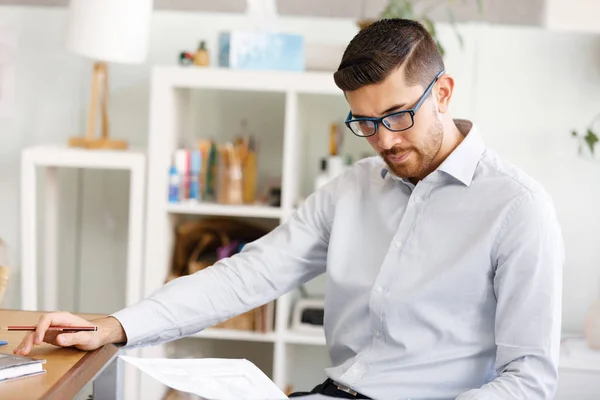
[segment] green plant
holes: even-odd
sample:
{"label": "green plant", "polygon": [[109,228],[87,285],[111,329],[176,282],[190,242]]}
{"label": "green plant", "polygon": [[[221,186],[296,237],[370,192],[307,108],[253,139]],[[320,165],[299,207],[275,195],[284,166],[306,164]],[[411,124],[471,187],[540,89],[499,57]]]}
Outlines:
{"label": "green plant", "polygon": [[[453,13],[449,6],[456,1],[454,0],[389,0],[385,8],[382,12],[379,17],[383,19],[388,18],[399,18],[415,20],[421,23],[431,35],[436,43],[443,57],[446,53],[445,48],[439,39],[435,23],[429,16],[430,13],[444,5],[447,5],[446,12],[461,47],[464,43],[462,36],[457,28],[456,21]],[[479,14],[483,14],[483,0],[462,0],[463,2],[471,1],[475,1],[478,9]],[[423,6],[421,11],[417,11],[414,6],[418,3]]]}
{"label": "green plant", "polygon": [[593,156],[595,152],[595,146],[600,140],[598,136],[591,128],[587,128],[585,136],[581,134],[574,130],[570,134],[579,141],[579,146],[578,150],[581,155],[584,146],[587,146]]}
{"label": "green plant", "polygon": [[571,131],[571,136],[576,139],[579,143],[578,151],[580,155],[583,153],[584,147],[588,149],[590,154],[593,156],[595,155],[595,149],[596,145],[600,142],[600,138],[598,133],[597,133],[600,129],[600,114],[597,114],[591,121],[587,127],[584,132],[580,133],[576,130]]}

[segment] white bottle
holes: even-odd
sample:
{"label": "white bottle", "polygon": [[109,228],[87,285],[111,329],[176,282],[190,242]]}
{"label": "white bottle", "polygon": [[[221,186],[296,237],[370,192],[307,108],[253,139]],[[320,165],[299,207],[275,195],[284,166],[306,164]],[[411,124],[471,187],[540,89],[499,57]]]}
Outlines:
{"label": "white bottle", "polygon": [[323,158],[322,160],[321,158],[321,169],[315,180],[314,189],[314,191],[316,191],[321,187],[329,182],[330,178],[329,174],[327,170],[327,159]]}
{"label": "white bottle", "polygon": [[345,163],[343,157],[339,155],[335,155],[333,156],[329,156],[327,163],[327,168],[330,181],[343,173],[345,169]]}

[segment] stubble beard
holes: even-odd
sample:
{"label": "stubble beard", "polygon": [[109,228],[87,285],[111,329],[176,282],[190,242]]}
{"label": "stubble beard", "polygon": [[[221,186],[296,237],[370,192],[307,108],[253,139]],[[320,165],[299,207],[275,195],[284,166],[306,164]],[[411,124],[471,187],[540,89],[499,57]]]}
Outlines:
{"label": "stubble beard", "polygon": [[[386,163],[393,174],[404,179],[423,179],[429,172],[430,166],[440,150],[443,139],[444,129],[438,114],[436,116],[435,123],[429,131],[424,145],[422,149],[410,148],[403,148],[400,146],[395,146],[390,149],[379,154]],[[395,163],[389,159],[390,155],[396,155],[405,154],[408,150],[410,153],[407,159],[400,163]]]}

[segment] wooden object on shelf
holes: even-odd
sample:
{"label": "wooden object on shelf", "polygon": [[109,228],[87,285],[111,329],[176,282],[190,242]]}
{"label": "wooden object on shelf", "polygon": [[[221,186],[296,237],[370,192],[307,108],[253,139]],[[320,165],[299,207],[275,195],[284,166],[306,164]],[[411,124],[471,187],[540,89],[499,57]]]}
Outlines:
{"label": "wooden object on shelf", "polygon": [[[231,237],[248,242],[263,236],[267,231],[254,225],[231,219],[221,218],[210,218],[198,221],[191,221],[179,224],[175,230],[175,246],[173,252],[170,275],[181,276],[196,272],[213,264],[217,261],[214,251],[222,244],[231,242]],[[206,260],[198,261],[199,256],[207,254]]]}
{"label": "wooden object on shelf", "polygon": [[[182,276],[195,273],[211,266],[218,261],[217,253],[218,249],[235,243],[233,239],[249,242],[259,238],[268,232],[266,230],[235,220],[214,218],[206,220],[189,222],[179,225],[176,230],[176,237],[171,270],[167,278],[167,282]],[[229,319],[212,328],[263,332],[272,332],[273,305],[265,305]]]}
{"label": "wooden object on shelf", "polygon": [[199,399],[196,395],[189,393],[183,392],[169,387],[166,393],[162,398],[162,400],[197,400]]}
{"label": "wooden object on shelf", "polygon": [[242,167],[239,150],[230,143],[226,143],[224,146],[220,147],[219,152],[218,178],[217,187],[217,202],[224,204],[231,204],[235,205],[243,204],[243,182]]}
{"label": "wooden object on shelf", "polygon": [[194,65],[199,66],[205,67],[209,66],[210,62],[210,58],[206,47],[206,43],[205,41],[201,41],[196,51],[193,56],[193,61]]}
{"label": "wooden object on shelf", "polygon": [[[128,145],[126,141],[111,139],[109,135],[108,98],[108,69],[106,63],[102,62],[95,62],[93,70],[89,109],[86,133],[84,137],[71,137],[68,142],[70,147],[79,147],[89,149],[102,149],[123,150],[127,149]],[[96,120],[98,108],[100,106],[101,116],[101,138],[96,138]]]}
{"label": "wooden object on shelf", "polygon": [[252,204],[256,202],[257,180],[257,155],[253,138],[246,138],[242,140],[241,147],[242,178],[243,180],[243,202],[246,204]]}
{"label": "wooden object on shelf", "polygon": [[8,252],[8,248],[5,242],[0,239],[0,307],[2,304],[3,298],[7,287],[10,274]]}
{"label": "wooden object on shelf", "polygon": [[248,331],[257,331],[257,323],[256,325],[257,314],[259,309],[254,309],[247,312],[229,319],[210,328],[222,329],[226,329]]}
{"label": "wooden object on shelf", "polygon": [[284,390],[285,395],[288,396],[294,392],[294,386],[290,384],[287,384]]}
{"label": "wooden object on shelf", "polygon": [[0,307],[2,304],[3,298],[7,287],[10,274],[10,270],[6,266],[0,265]]}

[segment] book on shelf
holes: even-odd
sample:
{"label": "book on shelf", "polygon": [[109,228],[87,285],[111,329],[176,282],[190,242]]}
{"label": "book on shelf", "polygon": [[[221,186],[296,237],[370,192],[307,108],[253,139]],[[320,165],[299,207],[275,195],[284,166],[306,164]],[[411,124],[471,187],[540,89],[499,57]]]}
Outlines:
{"label": "book on shelf", "polygon": [[274,309],[275,305],[274,300],[256,309],[255,313],[256,317],[255,327],[254,331],[262,333],[269,333],[273,332],[274,322]]}
{"label": "book on shelf", "polygon": [[36,359],[32,358],[0,353],[0,382],[38,375],[46,372],[41,365],[45,363],[45,360]]}
{"label": "book on shelf", "polygon": [[212,327],[215,329],[225,329],[263,333],[269,333],[273,332],[274,322],[274,312],[275,304],[273,301],[237,316],[231,318]]}

